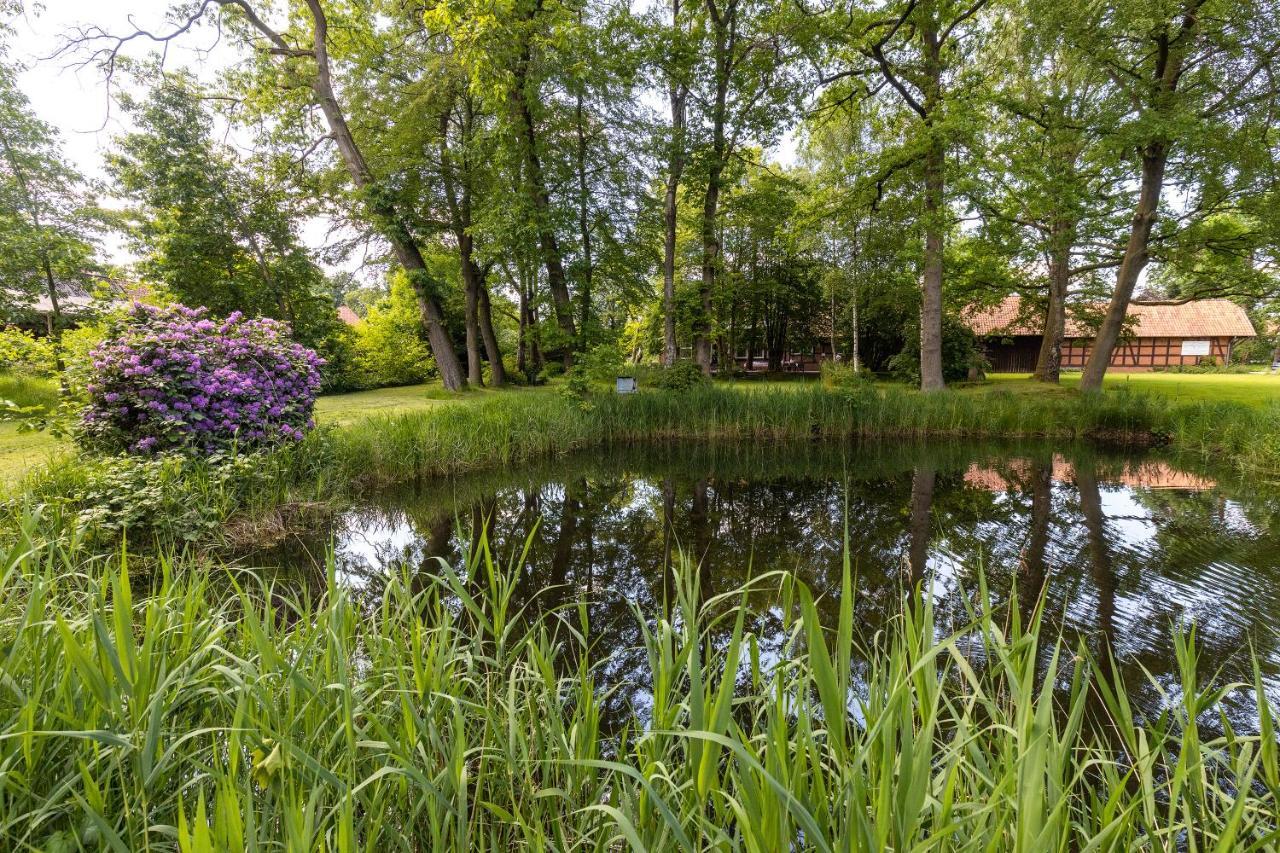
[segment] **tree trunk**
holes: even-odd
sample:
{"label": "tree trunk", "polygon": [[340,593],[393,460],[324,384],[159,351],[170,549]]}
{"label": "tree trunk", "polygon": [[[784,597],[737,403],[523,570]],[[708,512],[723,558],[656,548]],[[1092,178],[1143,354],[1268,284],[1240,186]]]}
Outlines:
{"label": "tree trunk", "polygon": [[729,83],[729,40],[730,18],[736,14],[736,6],[731,1],[722,14],[715,9],[713,0],[707,0],[714,27],[715,95],[711,113],[712,131],[711,154],[708,165],[708,181],[704,197],[702,224],[702,241],[703,245],[702,274],[699,291],[700,301],[698,316],[693,327],[693,353],[695,361],[706,375],[711,373],[711,347],[712,301],[721,247],[717,228],[718,220],[718,206],[726,149],[725,125],[727,120],[727,91]]}
{"label": "tree trunk", "polygon": [[461,279],[464,287],[466,344],[468,381],[478,386],[484,384],[480,348],[482,340],[491,365],[491,379],[495,387],[504,384],[505,376],[496,337],[493,332],[485,273],[475,262],[474,239],[472,233],[472,175],[469,148],[473,133],[474,114],[469,96],[462,95],[459,131],[462,143],[461,156],[461,174],[455,174],[456,165],[448,144],[450,119],[453,113],[453,105],[441,113],[439,150],[442,185],[458,250]]}
{"label": "tree trunk", "polygon": [[908,556],[909,586],[913,590],[924,578],[927,566],[933,500],[936,481],[936,469],[930,463],[922,463],[914,469],[910,500]]}
{"label": "tree trunk", "polygon": [[921,390],[928,392],[944,388],[941,339],[942,319],[943,255],[946,223],[945,196],[946,148],[935,122],[943,102],[941,44],[934,15],[930,12],[921,16],[921,34],[924,58],[924,87],[923,120],[928,137],[924,163],[924,225],[925,233],[920,321],[920,358]]}
{"label": "tree trunk", "polygon": [[483,384],[483,379],[480,348],[478,314],[479,304],[478,283],[476,279],[476,271],[470,257],[470,236],[465,240],[468,245],[462,265],[462,276],[464,288],[465,310],[465,342],[467,361],[467,376],[470,383],[479,386]]}
{"label": "tree trunk", "polygon": [[[563,264],[563,258],[551,218],[551,203],[537,149],[537,130],[527,91],[531,50],[526,42],[522,47],[520,61],[516,63],[515,78],[510,93],[510,101],[515,112],[524,155],[524,171],[536,219],[536,228],[558,325],[564,336],[563,361],[566,368],[573,364],[572,349],[577,338],[570,296]],[[537,5],[527,14],[530,20],[541,4]]]}
{"label": "tree trunk", "polygon": [[[671,146],[664,202],[664,242],[663,275],[664,338],[663,363],[668,366],[674,364],[678,357],[678,346],[676,334],[675,273],[678,202],[678,191],[684,165],[687,86],[673,78],[668,81],[668,96],[671,113]],[[680,9],[680,0],[671,0],[672,22],[673,29],[677,27]]]}
{"label": "tree trunk", "polygon": [[1056,384],[1060,381],[1061,351],[1065,334],[1066,304],[1070,274],[1070,255],[1072,240],[1072,229],[1060,220],[1056,220],[1051,227],[1048,286],[1048,300],[1041,346],[1037,360],[1034,377],[1037,381]]}
{"label": "tree trunk", "polygon": [[1167,157],[1167,148],[1162,142],[1151,142],[1143,151],[1141,185],[1138,204],[1132,220],[1130,234],[1119,270],[1113,295],[1083,372],[1080,386],[1082,390],[1099,390],[1104,376],[1124,325],[1132,295],[1139,276],[1149,259],[1149,240],[1157,215]]}
{"label": "tree trunk", "polygon": [[478,294],[479,298],[478,313],[479,329],[490,365],[490,383],[492,387],[501,387],[506,384],[507,378],[501,352],[493,324],[491,299],[487,284],[487,273],[481,271],[478,283]]}
{"label": "tree trunk", "polygon": [[[465,387],[466,381],[452,341],[445,328],[443,309],[432,289],[434,285],[416,240],[392,203],[377,192],[375,179],[347,124],[333,88],[327,49],[327,21],[320,0],[305,0],[313,20],[313,52],[316,64],[316,74],[312,82],[312,89],[345,165],[366,206],[380,224],[415,292],[427,331],[429,344],[445,389],[456,390]],[[259,21],[253,25],[273,39],[281,49],[292,50],[291,46]]]}
{"label": "tree trunk", "polygon": [[1047,552],[1052,514],[1052,453],[1032,460],[1032,502],[1028,543],[1022,553],[1021,566],[1021,577],[1018,581],[1018,599],[1025,619],[1030,619],[1048,578]]}
{"label": "tree trunk", "polygon": [[581,94],[576,98],[577,175],[579,198],[579,226],[583,257],[583,274],[581,290],[579,295],[580,311],[577,346],[579,350],[585,352],[587,348],[587,336],[590,317],[593,277],[592,243],[589,217],[586,170],[587,145],[584,126],[583,101]]}

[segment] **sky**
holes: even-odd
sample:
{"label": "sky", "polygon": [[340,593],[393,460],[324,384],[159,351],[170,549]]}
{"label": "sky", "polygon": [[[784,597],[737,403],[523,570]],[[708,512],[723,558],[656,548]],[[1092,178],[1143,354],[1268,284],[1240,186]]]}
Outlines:
{"label": "sky", "polygon": [[[44,0],[43,8],[9,21],[14,31],[8,58],[27,68],[18,78],[37,116],[60,131],[65,157],[90,179],[105,178],[104,159],[113,137],[127,130],[127,118],[109,98],[103,72],[97,67],[74,67],[84,59],[83,53],[53,57],[77,28],[96,26],[109,33],[127,33],[139,28],[154,32],[166,32],[166,14],[174,0]],[[204,56],[201,49],[211,47],[215,34],[212,29],[185,36],[169,46],[165,66],[172,69],[187,68],[202,79],[211,79],[234,58],[232,49],[224,44]],[[121,237],[111,234],[103,244],[104,253],[111,261],[124,262],[131,259]],[[139,40],[123,52],[138,59],[158,50],[155,43]],[[110,207],[110,198],[102,201]],[[118,77],[115,86],[124,82]]]}

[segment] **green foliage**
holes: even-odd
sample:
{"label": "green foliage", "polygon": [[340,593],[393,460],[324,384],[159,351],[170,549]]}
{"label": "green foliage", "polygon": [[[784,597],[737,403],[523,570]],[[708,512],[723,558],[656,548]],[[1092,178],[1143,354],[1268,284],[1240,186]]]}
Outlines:
{"label": "green foliage", "polygon": [[625,370],[624,365],[626,360],[621,349],[614,343],[601,343],[579,357],[578,363],[589,378],[594,381],[612,384],[618,376],[624,375]]}
{"label": "green foliage", "polygon": [[647,378],[646,384],[657,389],[678,392],[685,392],[709,385],[710,381],[697,364],[691,361],[680,361],[670,366],[654,371]]}
{"label": "green foliage", "polygon": [[415,294],[405,277],[396,274],[392,278],[388,296],[370,308],[364,322],[355,329],[354,361],[364,387],[417,384],[424,381],[433,374],[433,363],[423,330],[420,311]]}
{"label": "green foliage", "polygon": [[[32,533],[43,520],[27,515],[0,556],[0,642],[7,659],[0,702],[0,763],[15,769],[0,778],[0,820],[11,843],[24,847],[147,847],[160,832],[198,850],[394,846],[412,826],[431,850],[550,848],[571,837],[601,849],[696,849],[699,842],[756,850],[808,849],[1143,849],[1152,838],[1185,838],[1199,849],[1265,848],[1277,818],[1274,710],[1261,682],[1221,685],[1203,682],[1194,629],[1175,635],[1180,687],[1160,717],[1136,717],[1132,691],[1105,661],[1043,637],[1037,610],[997,600],[980,584],[963,632],[946,634],[927,599],[908,594],[883,633],[865,637],[853,616],[858,589],[848,557],[835,588],[836,624],[824,624],[810,588],[778,573],[704,601],[694,560],[680,554],[670,569],[670,614],[635,613],[635,643],[653,690],[646,717],[607,723],[598,693],[610,658],[592,647],[585,611],[528,608],[517,596],[520,558],[502,565],[478,530],[460,568],[443,561],[395,566],[377,595],[361,599],[330,566],[325,577],[288,582],[174,553],[161,556],[148,586],[136,580],[149,566],[124,548],[115,557],[90,556],[75,539],[51,543]],[[1259,731],[1216,733],[1204,723],[1230,693],[1259,708]],[[767,591],[783,646],[768,656],[753,599]]]}
{"label": "green foliage", "polygon": [[849,364],[825,361],[820,365],[820,380],[823,387],[830,390],[860,388],[873,383],[873,376],[866,370],[856,370]]}
{"label": "green foliage", "polygon": [[[969,378],[971,371],[981,370],[985,365],[977,346],[975,336],[966,324],[952,315],[944,314],[942,326],[942,362],[944,379],[949,382],[958,381]],[[919,382],[920,337],[918,333],[910,333],[906,335],[904,349],[888,362],[889,371],[898,379],[914,384]]]}
{"label": "green foliage", "polygon": [[585,368],[579,365],[573,365],[564,375],[561,391],[562,395],[574,405],[585,411],[589,411],[592,406],[591,400],[592,392],[592,379]]}
{"label": "green foliage", "polygon": [[37,337],[30,332],[12,327],[0,327],[0,363],[6,371],[39,377],[53,376],[56,371],[54,347],[49,337]]}
{"label": "green foliage", "polygon": [[169,454],[148,458],[128,454],[85,460],[71,505],[79,524],[95,535],[127,535],[142,542],[155,537],[167,542],[208,542],[217,539],[231,508],[238,507],[266,487],[270,473],[263,454],[216,453],[200,460],[185,454]]}
{"label": "green foliage", "polygon": [[246,164],[237,153],[214,140],[214,117],[197,83],[185,74],[156,74],[145,102],[128,104],[137,129],[119,137],[107,163],[110,172],[133,206],[128,213],[130,239],[142,259],[138,269],[148,279],[162,284],[180,303],[206,307],[218,317],[237,312],[287,321],[299,342],[323,351],[326,340],[340,332],[327,280],[297,235],[305,210],[262,163]]}

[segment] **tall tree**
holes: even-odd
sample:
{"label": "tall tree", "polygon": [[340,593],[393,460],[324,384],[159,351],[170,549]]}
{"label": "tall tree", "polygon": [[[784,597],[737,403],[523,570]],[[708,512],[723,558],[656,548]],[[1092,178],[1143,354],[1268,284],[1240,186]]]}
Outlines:
{"label": "tall tree", "polygon": [[1064,15],[1070,42],[1112,77],[1131,107],[1128,118],[1116,130],[1114,139],[1136,159],[1137,195],[1112,296],[1082,375],[1082,389],[1099,389],[1123,328],[1134,290],[1151,256],[1153,233],[1161,213],[1163,189],[1170,176],[1183,191],[1178,210],[1168,217],[1173,228],[1218,211],[1242,192],[1258,193],[1274,181],[1272,123],[1278,96],[1276,65],[1280,52],[1280,5],[1271,0],[1129,0],[1105,3],[1102,11],[1089,7],[1052,7],[1052,13]]}
{"label": "tall tree", "polygon": [[108,171],[135,206],[125,214],[144,277],[163,284],[184,303],[204,306],[223,316],[235,311],[287,320],[301,340],[314,345],[335,326],[331,295],[326,292],[324,275],[301,244],[290,202],[264,176],[269,170],[243,165],[235,152],[213,140],[214,120],[196,83],[187,75],[159,75],[144,103],[125,100],[136,129],[119,137],[108,159]]}
{"label": "tall tree", "polygon": [[838,9],[846,39],[835,51],[845,65],[827,76],[827,81],[879,78],[880,84],[866,86],[869,96],[886,92],[900,100],[916,122],[896,159],[887,166],[885,177],[910,165],[918,166],[921,185],[921,226],[924,232],[920,319],[920,369],[922,390],[931,391],[944,387],[942,351],[944,244],[951,222],[947,196],[948,151],[969,128],[966,106],[978,83],[964,78],[972,74],[981,28],[980,15],[989,0],[886,0],[868,8]]}
{"label": "tall tree", "polygon": [[1075,281],[1093,282],[1099,271],[1112,268],[1119,260],[1109,241],[1120,211],[1129,202],[1124,173],[1106,136],[1125,109],[1109,76],[1064,43],[1063,33],[1026,3],[1011,3],[996,25],[989,54],[994,67],[990,119],[975,145],[975,170],[966,194],[982,215],[988,232],[1012,231],[1015,260],[1022,264],[1036,305],[1042,306],[1043,332],[1034,375],[1039,382],[1059,382],[1062,349],[1068,318],[1068,302]]}
{"label": "tall tree", "polygon": [[318,108],[328,132],[325,138],[335,143],[362,212],[389,244],[417,295],[432,353],[444,387],[453,391],[464,387],[467,381],[447,329],[438,286],[427,267],[419,237],[412,229],[408,212],[398,203],[394,193],[375,176],[353,131],[337,93],[330,53],[332,40],[324,0],[305,0],[286,28],[278,29],[267,21],[268,6],[247,0],[206,0],[193,8],[181,7],[174,9],[175,25],[166,33],[157,35],[141,29],[124,35],[109,35],[95,29],[68,43],[67,50],[88,49],[90,61],[97,61],[112,75],[122,46],[137,38],[167,43],[184,35],[214,12],[222,13],[229,28],[265,62],[260,72],[277,80],[281,86],[280,107],[290,110],[299,106],[290,95],[302,89],[308,96],[304,108]]}
{"label": "tall tree", "polygon": [[698,154],[704,186],[701,225],[702,254],[698,312],[693,323],[693,356],[705,374],[712,368],[713,308],[721,251],[719,214],[726,175],[731,160],[748,140],[765,146],[777,137],[779,123],[795,105],[796,92],[787,84],[795,82],[788,64],[785,19],[774,5],[756,0],[702,0],[708,67],[701,70],[692,88],[708,137]]}
{"label": "tall tree", "polygon": [[663,211],[664,235],[662,268],[663,284],[663,341],[662,362],[668,366],[674,364],[678,357],[675,283],[678,222],[678,196],[687,155],[687,107],[690,86],[688,78],[692,70],[681,0],[670,0],[670,25],[659,29],[663,45],[669,47],[664,56],[665,65],[664,72],[670,121]]}
{"label": "tall tree", "polygon": [[54,355],[59,372],[63,367],[61,336],[64,323],[60,296],[68,284],[84,284],[94,271],[94,240],[98,224],[81,176],[63,159],[56,131],[34,114],[27,99],[17,86],[16,71],[0,54],[0,282],[0,310],[6,301],[19,303],[8,307],[15,315],[27,310],[41,295],[48,300],[47,330],[54,344]]}

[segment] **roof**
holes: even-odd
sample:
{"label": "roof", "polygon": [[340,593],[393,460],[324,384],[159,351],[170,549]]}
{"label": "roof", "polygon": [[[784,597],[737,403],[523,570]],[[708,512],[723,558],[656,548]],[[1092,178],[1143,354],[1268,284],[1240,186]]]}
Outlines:
{"label": "roof", "polygon": [[[1158,302],[1131,302],[1128,313],[1133,322],[1130,333],[1136,337],[1204,338],[1221,337],[1254,337],[1256,333],[1245,311],[1238,305],[1226,299],[1204,299],[1180,303]],[[978,336],[1021,335],[1038,335],[1042,333],[1042,318],[1037,310],[1017,296],[1008,296],[997,306],[967,310],[961,314],[965,321]],[[1065,335],[1069,338],[1092,338],[1095,332],[1083,324],[1069,310]],[[1106,307],[1102,305],[1091,305],[1090,309],[1101,312]]]}
{"label": "roof", "polygon": [[[136,283],[87,272],[82,279],[56,281],[55,285],[59,300],[59,310],[65,314],[74,314],[93,307],[96,303],[121,305],[137,297],[142,291],[142,286]],[[26,311],[42,316],[52,313],[53,307],[47,291],[42,288],[30,294],[9,288],[4,291]]]}
{"label": "roof", "polygon": [[351,308],[345,305],[342,305],[337,308],[337,315],[338,319],[349,326],[356,326],[361,324],[362,320]]}

